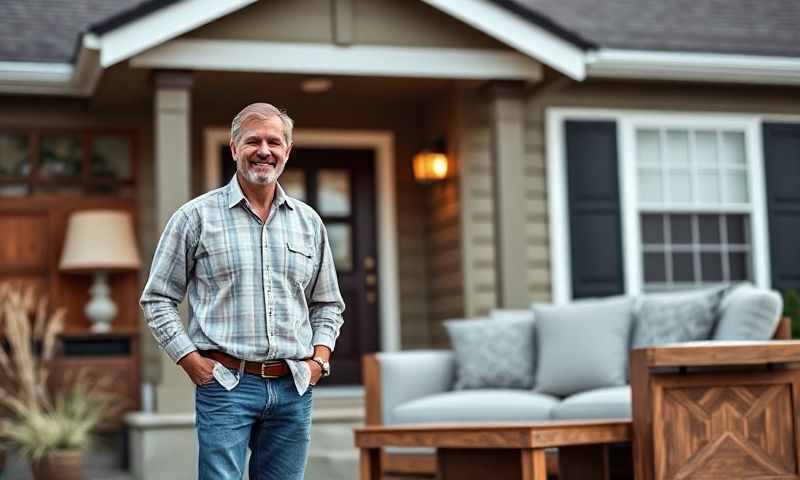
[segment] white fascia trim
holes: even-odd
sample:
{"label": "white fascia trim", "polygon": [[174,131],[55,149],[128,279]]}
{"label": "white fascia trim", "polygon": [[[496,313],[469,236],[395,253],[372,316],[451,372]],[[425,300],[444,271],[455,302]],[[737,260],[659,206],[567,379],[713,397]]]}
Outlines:
{"label": "white fascia trim", "polygon": [[340,46],[329,44],[295,43],[228,40],[177,39],[131,58],[131,66],[146,68],[172,68],[198,70],[359,75],[470,79],[511,79],[539,81],[542,75],[541,64],[520,53],[500,50],[443,48],[375,46]]}
{"label": "white fascia trim", "polygon": [[100,63],[104,69],[137,54],[240,9],[255,2],[257,0],[186,0],[165,7],[127,24],[123,25],[97,37],[101,52]]}
{"label": "white fascia trim", "polygon": [[583,80],[586,76],[585,65],[585,52],[571,43],[499,6],[492,4],[485,0],[461,0],[457,2],[450,0],[421,0],[424,2],[520,51],[577,81]]}
{"label": "white fascia trim", "polygon": [[658,51],[601,49],[587,54],[587,75],[592,78],[608,78],[726,82],[756,84],[773,84],[800,85],[800,58],[704,53],[668,52]]}
{"label": "white fascia trim", "polygon": [[75,64],[56,62],[45,63],[29,62],[0,62],[0,93],[46,95],[72,96],[85,97],[92,94],[102,72],[98,59],[100,53],[92,44],[93,35],[85,35]]}

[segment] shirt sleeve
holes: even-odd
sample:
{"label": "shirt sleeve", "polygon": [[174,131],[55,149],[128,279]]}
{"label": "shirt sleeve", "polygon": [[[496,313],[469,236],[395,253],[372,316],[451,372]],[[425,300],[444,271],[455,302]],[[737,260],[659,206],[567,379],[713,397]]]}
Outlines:
{"label": "shirt sleeve", "polygon": [[311,288],[307,293],[309,309],[309,319],[313,334],[312,339],[313,345],[323,345],[333,351],[335,343],[343,323],[343,313],[346,308],[340,292],[332,252],[325,227],[320,222],[320,231],[318,245],[320,256],[315,273],[315,278],[310,282]]}
{"label": "shirt sleeve", "polygon": [[140,299],[140,304],[147,324],[157,342],[173,361],[177,362],[187,354],[197,349],[185,331],[178,312],[178,307],[186,293],[190,274],[194,268],[194,255],[198,240],[196,229],[190,217],[181,209],[172,216],[165,228],[155,252],[148,280]]}

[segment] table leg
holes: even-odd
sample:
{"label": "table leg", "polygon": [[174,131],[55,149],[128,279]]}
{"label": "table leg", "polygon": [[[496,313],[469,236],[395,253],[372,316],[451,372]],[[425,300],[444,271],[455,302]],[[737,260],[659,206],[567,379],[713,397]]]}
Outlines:
{"label": "table leg", "polygon": [[360,480],[381,480],[381,448],[360,448]]}
{"label": "table leg", "polygon": [[522,480],[547,480],[546,458],[544,449],[521,449],[521,476]]}

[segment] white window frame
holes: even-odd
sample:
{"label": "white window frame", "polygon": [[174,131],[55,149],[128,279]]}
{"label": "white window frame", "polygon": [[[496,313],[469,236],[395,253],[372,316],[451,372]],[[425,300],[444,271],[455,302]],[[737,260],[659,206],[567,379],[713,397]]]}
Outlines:
{"label": "white window frame", "polygon": [[[764,119],[761,115],[728,113],[587,109],[553,107],[546,109],[547,177],[550,202],[548,206],[550,234],[551,298],[554,303],[565,303],[572,300],[568,191],[564,129],[565,122],[571,120],[603,120],[616,122],[621,223],[622,227],[622,250],[625,294],[636,295],[643,291],[643,268],[636,156],[635,129],[641,128],[724,129],[742,130],[745,134],[745,142],[750,200],[748,209],[738,205],[715,207],[708,211],[716,213],[745,213],[749,215],[751,237],[753,280],[758,287],[770,288],[771,278],[761,124]],[[683,209],[684,212],[699,212],[703,210],[694,207]],[[670,213],[682,213],[681,209],[670,209]]]}

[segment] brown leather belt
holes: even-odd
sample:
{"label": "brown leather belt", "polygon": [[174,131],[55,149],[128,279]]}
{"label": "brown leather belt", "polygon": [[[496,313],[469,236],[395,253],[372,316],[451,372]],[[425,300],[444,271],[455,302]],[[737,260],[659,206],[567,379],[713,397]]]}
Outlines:
{"label": "brown leather belt", "polygon": [[[259,376],[263,378],[276,378],[281,377],[290,373],[288,365],[282,360],[273,360],[275,361],[262,362],[246,361],[244,371],[251,374]],[[228,368],[238,370],[240,367],[241,360],[235,357],[220,351],[214,350],[201,350],[199,354],[216,361]]]}

